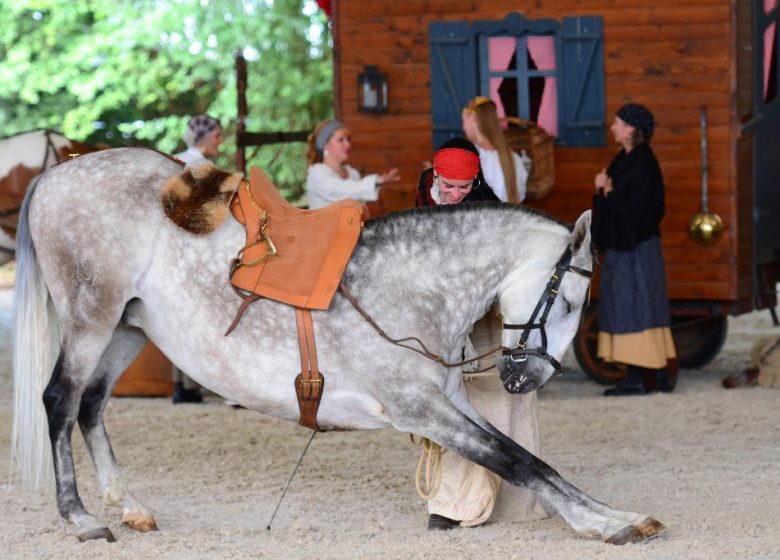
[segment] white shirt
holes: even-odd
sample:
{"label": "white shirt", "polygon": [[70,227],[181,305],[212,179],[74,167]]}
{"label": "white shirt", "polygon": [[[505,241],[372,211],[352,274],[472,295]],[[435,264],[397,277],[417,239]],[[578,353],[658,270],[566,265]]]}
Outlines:
{"label": "white shirt", "polygon": [[377,174],[371,174],[362,178],[357,170],[348,165],[344,165],[349,177],[345,179],[324,163],[317,163],[308,167],[306,185],[309,209],[314,209],[323,207],[333,202],[345,199],[354,199],[362,202],[378,200],[379,189],[376,183],[378,178]]}
{"label": "white shirt", "polygon": [[[483,148],[477,147],[480,155],[480,162],[485,179],[496,195],[500,200],[505,202],[509,199],[502,168],[501,167],[499,155],[497,150],[488,150]],[[522,160],[517,153],[511,151],[515,168],[516,190],[518,195],[518,199],[521,203],[526,197],[526,186],[528,174]]]}
{"label": "white shirt", "polygon": [[175,154],[175,158],[176,157],[181,160],[188,165],[192,165],[208,161],[207,159],[199,149],[194,146],[190,146],[185,151]]}

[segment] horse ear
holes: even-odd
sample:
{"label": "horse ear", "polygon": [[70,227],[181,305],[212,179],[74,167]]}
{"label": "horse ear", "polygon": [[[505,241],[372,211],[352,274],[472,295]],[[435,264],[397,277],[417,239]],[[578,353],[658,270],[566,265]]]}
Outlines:
{"label": "horse ear", "polygon": [[570,246],[573,254],[576,254],[584,246],[589,247],[590,243],[591,210],[589,209],[581,214],[574,226],[570,240]]}

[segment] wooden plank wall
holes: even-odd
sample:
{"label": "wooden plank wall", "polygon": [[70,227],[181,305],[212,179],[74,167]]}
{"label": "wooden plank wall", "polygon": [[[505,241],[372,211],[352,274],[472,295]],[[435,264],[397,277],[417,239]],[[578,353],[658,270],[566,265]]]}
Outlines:
{"label": "wooden plank wall", "polygon": [[[658,125],[652,144],[662,166],[667,188],[667,214],[663,224],[663,241],[672,299],[733,301],[737,300],[737,226],[735,106],[736,70],[734,42],[736,19],[730,0],[698,0],[687,5],[679,0],[549,0],[525,4],[506,0],[399,0],[391,3],[356,0],[337,0],[335,46],[337,50],[337,80],[341,87],[336,111],[353,132],[353,165],[366,172],[379,171],[392,166],[400,167],[403,180],[373,210],[390,211],[411,206],[422,160],[430,159],[432,153],[427,30],[430,21],[500,19],[512,11],[522,11],[529,19],[598,14],[604,18],[606,107],[609,122],[620,105],[630,101],[644,103],[654,111]],[[531,205],[571,222],[590,205],[594,174],[607,165],[617,149],[608,133],[609,145],[602,149],[556,149],[556,185],[550,197]],[[699,105],[706,104],[709,120],[709,207],[723,218],[727,229],[717,245],[705,248],[697,245],[687,236],[688,219],[700,210],[700,146]],[[356,110],[356,79],[364,64],[377,64],[389,77],[389,112],[384,115],[363,115]],[[744,259],[744,246],[738,253]]]}

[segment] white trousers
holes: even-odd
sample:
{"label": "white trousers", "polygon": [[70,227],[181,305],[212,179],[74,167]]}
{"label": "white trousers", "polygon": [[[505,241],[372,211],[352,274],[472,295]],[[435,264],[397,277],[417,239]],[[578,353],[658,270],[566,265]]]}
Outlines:
{"label": "white trousers", "polygon": [[[428,502],[428,511],[461,522],[461,526],[476,526],[488,521],[514,522],[543,518],[547,515],[532,492],[503,482],[499,476],[449,450],[442,456],[442,480],[438,494]],[[495,369],[491,373],[465,377],[464,382],[469,401],[483,417],[499,430],[530,452],[538,456],[540,452],[540,442],[536,392],[524,395],[514,395],[506,392]],[[476,350],[480,354],[499,344],[501,333],[501,322],[491,312],[475,325],[471,338]],[[494,355],[482,360],[483,367],[496,359]]]}

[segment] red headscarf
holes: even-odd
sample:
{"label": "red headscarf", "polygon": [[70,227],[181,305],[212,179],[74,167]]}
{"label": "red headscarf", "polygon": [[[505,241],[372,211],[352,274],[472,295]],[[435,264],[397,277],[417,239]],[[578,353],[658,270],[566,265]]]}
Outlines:
{"label": "red headscarf", "polygon": [[458,148],[445,148],[434,152],[433,167],[440,176],[450,179],[459,180],[466,180],[473,179],[477,176],[479,169],[479,156],[467,150]]}

